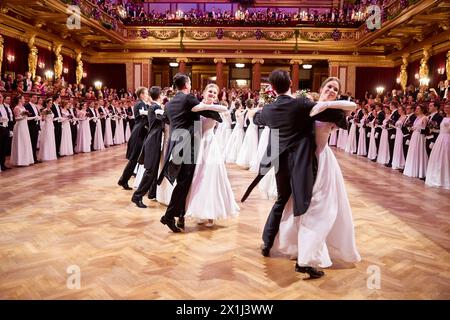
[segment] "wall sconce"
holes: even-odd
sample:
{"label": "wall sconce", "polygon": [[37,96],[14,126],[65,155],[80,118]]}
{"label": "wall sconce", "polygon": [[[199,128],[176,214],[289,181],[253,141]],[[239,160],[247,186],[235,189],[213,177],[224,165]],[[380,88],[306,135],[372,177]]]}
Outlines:
{"label": "wall sconce", "polygon": [[400,84],[400,80],[401,82],[400,77],[397,77],[396,79],[396,83],[399,84]]}
{"label": "wall sconce", "polygon": [[422,78],[419,80],[420,86],[428,86],[430,81],[430,79],[428,78]]}
{"label": "wall sconce", "polygon": [[68,68],[63,68],[63,72],[64,74],[68,74]]}
{"label": "wall sconce", "polygon": [[414,77],[416,78],[414,79],[419,79],[419,74],[417,72]]}
{"label": "wall sconce", "polygon": [[304,64],[302,65],[303,69],[308,70],[312,68],[312,65],[310,64]]}
{"label": "wall sconce", "polygon": [[376,90],[377,94],[381,95],[384,91],[385,88],[381,86],[377,86],[379,87],[376,87]]}
{"label": "wall sconce", "polygon": [[8,55],[7,56],[7,60],[9,63],[13,63],[15,60],[15,56],[10,54]]}
{"label": "wall sconce", "polygon": [[45,63],[43,62],[39,62],[38,65],[40,69],[46,68],[45,67]]}
{"label": "wall sconce", "polygon": [[101,90],[102,86],[102,82],[100,81],[96,81],[94,82],[94,86],[97,90]]}
{"label": "wall sconce", "polygon": [[177,62],[170,62],[169,65],[171,67],[178,67],[179,65],[179,63]]}
{"label": "wall sconce", "polygon": [[45,75],[47,80],[51,80],[52,79],[54,74],[51,70],[47,70],[45,73]]}
{"label": "wall sconce", "polygon": [[82,77],[85,78],[87,77],[87,73],[85,72],[83,72]]}
{"label": "wall sconce", "polygon": [[244,68],[245,66],[245,64],[243,63],[236,63],[235,66],[237,68]]}
{"label": "wall sconce", "polygon": [[445,67],[439,67],[441,68],[437,68],[439,69],[437,70],[439,75],[443,75],[445,71]]}

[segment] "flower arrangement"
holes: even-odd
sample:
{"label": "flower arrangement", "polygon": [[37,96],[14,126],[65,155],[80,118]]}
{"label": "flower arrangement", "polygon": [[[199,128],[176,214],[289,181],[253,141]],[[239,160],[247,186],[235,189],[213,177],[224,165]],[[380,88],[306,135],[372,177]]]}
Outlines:
{"label": "flower arrangement", "polygon": [[270,85],[265,88],[266,89],[261,89],[259,97],[260,97],[260,100],[264,101],[265,104],[268,104],[273,102],[276,98],[276,94],[275,92]]}

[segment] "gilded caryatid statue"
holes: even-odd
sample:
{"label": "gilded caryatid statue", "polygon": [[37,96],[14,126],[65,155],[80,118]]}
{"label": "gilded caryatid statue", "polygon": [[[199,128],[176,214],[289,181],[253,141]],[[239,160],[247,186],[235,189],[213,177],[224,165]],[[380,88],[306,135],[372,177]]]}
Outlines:
{"label": "gilded caryatid statue", "polygon": [[1,68],[3,60],[4,44],[4,39],[0,34],[0,75],[1,73]]}
{"label": "gilded caryatid statue", "polygon": [[35,35],[32,35],[29,40],[28,42],[28,46],[30,51],[28,57],[28,70],[32,75],[32,79],[34,79],[36,72],[38,56],[38,50],[36,46],[34,45],[35,43]]}
{"label": "gilded caryatid statue", "polygon": [[428,78],[429,74],[429,69],[427,63],[428,63],[429,55],[428,49],[424,48],[423,53],[424,55],[420,62],[419,77],[419,79],[423,79]]}
{"label": "gilded caryatid statue", "polygon": [[402,88],[403,91],[405,92],[407,84],[408,76],[407,71],[408,61],[407,56],[403,56],[402,58],[402,62],[400,74],[400,84]]}
{"label": "gilded caryatid statue", "polygon": [[63,58],[61,54],[61,49],[62,45],[60,44],[56,44],[54,48],[54,52],[56,57],[56,60],[54,66],[55,79],[61,77],[63,68]]}
{"label": "gilded caryatid statue", "polygon": [[83,72],[83,63],[81,59],[82,54],[80,53],[82,52],[77,52],[76,59],[77,63],[76,72],[76,83],[79,84],[81,83]]}

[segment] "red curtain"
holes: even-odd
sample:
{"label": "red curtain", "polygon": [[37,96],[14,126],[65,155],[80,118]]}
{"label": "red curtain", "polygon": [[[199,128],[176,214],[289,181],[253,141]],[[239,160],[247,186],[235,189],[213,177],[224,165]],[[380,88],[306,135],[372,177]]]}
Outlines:
{"label": "red curtain", "polygon": [[[9,72],[14,72],[15,75],[20,74],[24,75],[28,68],[28,55],[29,51],[27,43],[18,40],[8,36],[2,35],[4,39],[4,52],[2,64],[2,73]],[[15,61],[10,63],[7,59],[8,55],[11,55],[15,57]]]}
{"label": "red curtain", "polygon": [[84,69],[87,74],[87,77],[83,81],[87,87],[94,86],[94,81],[101,81],[103,85],[109,88],[113,88],[118,90],[122,89],[126,89],[126,69],[125,64],[93,64],[84,62]]}
{"label": "red curtain", "polygon": [[[76,60],[69,56],[65,55],[63,55],[63,72],[62,76],[63,76],[65,81],[71,84],[75,84],[76,82],[76,74],[75,76],[76,68]],[[65,68],[67,68],[68,73],[64,73]]]}
{"label": "red curtain", "polygon": [[[430,88],[434,88],[437,90],[438,85],[439,81],[444,81],[446,78],[445,68],[447,51],[445,51],[441,53],[430,57],[428,65],[429,65],[430,77]],[[444,72],[441,76],[438,72],[438,69],[444,67]]]}
{"label": "red curtain", "polygon": [[356,67],[355,98],[363,99],[367,90],[371,94],[376,95],[376,87],[381,86],[385,88],[385,93],[393,89],[398,89],[401,87],[396,82],[396,80],[399,75],[399,67],[389,68],[367,67]]}
{"label": "red curtain", "polygon": [[54,71],[54,59],[52,51],[51,51],[47,48],[41,47],[37,47],[38,49],[38,63],[36,71],[36,75],[37,75],[41,76],[44,81],[45,79],[45,72],[48,70]]}
{"label": "red curtain", "polygon": [[415,78],[415,75],[419,73],[420,63],[420,59],[412,62],[409,62],[407,69],[408,79],[407,81],[408,85],[413,85],[414,87],[418,87],[419,85],[419,80]]}

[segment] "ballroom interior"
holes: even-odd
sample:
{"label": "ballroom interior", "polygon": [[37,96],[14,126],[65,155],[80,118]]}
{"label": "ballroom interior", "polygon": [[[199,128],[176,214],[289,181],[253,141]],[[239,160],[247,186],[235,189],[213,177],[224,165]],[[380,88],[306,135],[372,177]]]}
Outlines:
{"label": "ballroom interior", "polygon": [[[320,280],[308,281],[294,270],[294,261],[279,256],[263,257],[260,252],[262,230],[273,201],[263,198],[257,191],[244,203],[239,202],[239,216],[208,228],[188,221],[184,233],[169,233],[159,220],[167,207],[146,199],[147,209],[137,208],[130,200],[132,194],[116,185],[126,161],[127,144],[123,143],[98,152],[83,153],[0,172],[0,299],[89,299],[211,300],[392,299],[450,300],[450,189],[429,187],[422,180],[405,176],[397,171],[336,148],[332,149],[341,167],[354,219],[356,241],[362,260],[353,265],[337,261]],[[48,83],[57,80],[76,86],[80,84],[96,93],[108,88],[133,94],[138,87],[171,87],[173,76],[180,72],[189,75],[194,92],[201,92],[207,84],[214,83],[222,90],[247,90],[258,93],[267,86],[270,73],[275,69],[287,70],[292,80],[291,92],[319,92],[322,82],[330,76],[341,80],[341,94],[361,101],[370,97],[391,96],[392,91],[437,89],[450,79],[450,2],[445,0],[390,0],[368,1],[332,0],[262,0],[244,1],[218,0],[132,1],[110,0],[8,0],[0,3],[0,75],[3,80],[28,72]],[[256,175],[233,164],[227,164],[227,173],[237,202]],[[75,271],[81,274],[79,286],[69,284]],[[16,91],[7,89],[1,94],[14,96]],[[381,276],[373,281],[375,272]]]}

